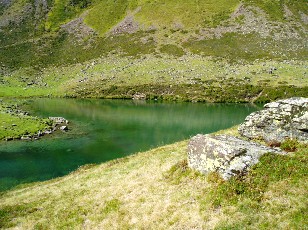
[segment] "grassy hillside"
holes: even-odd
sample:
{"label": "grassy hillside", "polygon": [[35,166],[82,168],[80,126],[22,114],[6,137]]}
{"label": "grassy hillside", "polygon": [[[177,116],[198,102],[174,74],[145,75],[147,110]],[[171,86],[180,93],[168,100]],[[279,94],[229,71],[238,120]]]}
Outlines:
{"label": "grassy hillside", "polygon": [[60,66],[74,64],[116,54],[118,58],[129,56],[133,59],[149,54],[158,56],[166,53],[175,57],[193,53],[225,60],[229,62],[250,62],[257,59],[268,60],[307,60],[307,5],[305,0],[271,1],[236,0],[178,1],[110,0],[105,1],[91,0],[67,0],[63,1],[53,0],[8,0],[0,4],[0,56],[1,70],[0,75],[7,75],[13,70],[21,68],[31,68],[30,76],[34,72],[38,73],[45,68],[51,66]]}
{"label": "grassy hillside", "polygon": [[145,93],[148,99],[186,101],[235,102],[264,102],[294,96],[308,96],[308,80],[304,61],[254,61],[249,64],[231,63],[222,60],[218,62],[212,59],[198,55],[187,55],[176,58],[169,55],[158,56],[148,55],[139,58],[110,56],[106,58],[101,58],[80,64],[58,67],[45,68],[37,73],[30,68],[25,68],[14,71],[8,76],[2,77],[2,85],[0,85],[0,97],[23,97],[46,96],[88,97],[111,98],[132,98],[135,93]]}
{"label": "grassy hillside", "polygon": [[0,97],[58,96],[114,98],[131,98],[136,92],[146,94],[148,99],[156,99],[186,101],[236,102],[262,102],[292,96],[307,96],[307,24],[306,20],[307,6],[304,1],[236,1],[167,1],[91,1],[87,0],[45,1],[16,0],[6,5],[1,4],[0,27],[0,81]]}
{"label": "grassy hillside", "polygon": [[[162,147],[122,159],[101,164],[85,166],[67,176],[49,181],[31,184],[0,194],[0,228],[32,229],[41,228],[63,229],[80,228],[91,229],[95,228],[106,229],[190,229],[194,228],[213,229],[305,229],[308,225],[306,216],[307,210],[307,160],[307,145],[297,145],[297,152],[283,156],[265,155],[246,177],[238,177],[226,182],[221,181],[214,173],[206,177],[188,169],[186,159],[187,141],[177,143]],[[223,132],[236,135],[236,128]]]}

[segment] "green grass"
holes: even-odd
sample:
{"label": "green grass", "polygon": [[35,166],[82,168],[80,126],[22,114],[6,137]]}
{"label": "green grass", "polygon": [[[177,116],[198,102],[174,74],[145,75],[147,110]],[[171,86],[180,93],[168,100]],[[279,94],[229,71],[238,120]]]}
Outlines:
{"label": "green grass", "polygon": [[123,0],[112,1],[108,0],[103,2],[97,2],[89,11],[85,19],[86,23],[100,33],[101,35],[108,31],[116,24],[124,18],[127,14],[127,12],[131,12],[139,7],[141,8],[135,15],[135,20],[146,29],[152,26],[159,28],[167,27],[170,28],[174,28],[176,24],[182,25],[185,27],[194,27],[197,25],[201,25],[209,22],[214,25],[218,24],[229,16],[239,3],[239,0],[233,0],[229,1],[223,0],[216,1],[212,0],[204,1],[186,1],[182,0],[178,1],[161,1]]}
{"label": "green grass", "polygon": [[252,168],[246,176],[233,178],[227,182],[222,181],[211,175],[211,180],[215,187],[209,192],[203,202],[203,207],[206,211],[210,206],[214,208],[232,206],[233,210],[229,210],[230,214],[239,216],[238,220],[229,218],[228,221],[221,222],[216,229],[236,229],[240,226],[245,226],[248,228],[265,229],[274,228],[305,229],[308,223],[304,216],[307,209],[307,201],[304,196],[307,196],[307,154],[308,146],[303,144],[297,144],[298,151],[292,155],[282,156],[267,154],[261,157],[260,162]]}
{"label": "green grass", "polygon": [[96,30],[99,34],[103,35],[107,32],[115,25],[123,19],[126,15],[127,10],[131,9],[129,7],[132,3],[134,6],[134,0],[131,1],[127,0],[107,0],[105,1],[97,1],[98,3],[96,4],[90,9],[85,18],[85,22],[90,26]]}
{"label": "green grass", "polygon": [[185,53],[183,49],[182,48],[175,45],[169,44],[165,45],[164,45],[160,48],[160,52],[163,53],[170,55],[172,55],[176,57],[180,57],[184,55]]}
{"label": "green grass", "polygon": [[[196,228],[211,229],[237,229],[241,228],[254,229],[305,229],[307,222],[305,215],[307,211],[307,155],[308,145],[298,144],[296,152],[283,156],[267,154],[262,157],[259,163],[250,170],[247,176],[234,178],[226,182],[222,181],[217,175],[205,176],[187,168],[187,140],[151,150],[111,162],[83,167],[67,176],[49,181],[34,183],[2,193],[0,197],[0,222],[2,228],[17,227],[21,229],[48,228],[89,228],[98,227],[103,228],[126,229],[152,228],[159,229],[177,228],[186,229]],[[235,128],[220,132],[238,136]]]}
{"label": "green grass", "polygon": [[277,41],[270,38],[262,38],[258,33],[246,34],[226,33],[223,37],[204,40],[191,40],[183,44],[183,46],[191,51],[191,52],[208,56],[218,57],[227,59],[231,62],[252,61],[259,59],[272,60],[270,59],[286,60],[290,60],[294,59],[303,60],[307,57],[308,54],[302,39],[286,40]]}
{"label": "green grass", "polygon": [[174,0],[165,2],[167,1],[158,0],[160,1],[143,2],[143,4],[140,4],[142,8],[140,12],[136,14],[136,19],[142,23],[144,23],[149,26],[149,25],[153,25],[159,28],[165,27],[172,28],[177,27],[176,24],[182,25],[185,28],[199,27],[196,25],[205,25],[209,20],[214,21],[211,23],[216,24],[220,23],[221,19],[225,19],[226,16],[221,17],[222,12],[229,12],[227,13],[223,13],[225,15],[231,14],[240,2],[241,1],[235,0],[228,1],[224,0],[192,1],[185,1],[183,0],[177,1]]}
{"label": "green grass", "polygon": [[[115,98],[131,98],[137,92],[145,93],[149,99],[187,101],[236,102],[262,102],[295,96],[308,96],[305,61],[256,61],[249,63],[230,63],[224,60],[217,61],[210,58],[197,55],[185,55],[178,58],[167,55],[162,56],[148,55],[135,58],[124,55],[122,56],[112,55],[79,64],[74,64],[63,67],[51,67],[40,70],[33,68],[23,68],[1,77],[0,93],[1,97],[63,96],[76,97]],[[148,52],[152,48],[144,46],[134,48],[126,52]],[[269,72],[274,66],[276,70]]]}
{"label": "green grass", "polygon": [[271,20],[277,21],[281,21],[285,20],[284,11],[284,5],[286,5],[291,11],[294,15],[295,17],[299,17],[299,13],[300,11],[304,12],[308,12],[308,8],[307,1],[305,0],[277,0],[273,1],[265,0],[244,0],[243,2],[250,5],[256,6],[260,8],[264,11],[265,11],[268,16]]}
{"label": "green grass", "polygon": [[48,12],[47,19],[45,23],[45,30],[50,31],[57,31],[61,25],[69,21],[80,14],[83,10],[91,4],[91,0],[54,0],[53,5],[52,9]]}
{"label": "green grass", "polygon": [[0,140],[19,139],[23,136],[32,136],[40,131],[46,130],[50,128],[52,124],[49,119],[44,119],[27,115],[26,115],[15,105],[10,103],[8,104],[1,102],[0,105]]}

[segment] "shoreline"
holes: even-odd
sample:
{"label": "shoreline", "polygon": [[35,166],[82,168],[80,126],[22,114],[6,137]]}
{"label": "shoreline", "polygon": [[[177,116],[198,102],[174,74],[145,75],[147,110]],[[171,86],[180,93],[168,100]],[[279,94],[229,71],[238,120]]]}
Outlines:
{"label": "shoreline", "polygon": [[[204,176],[188,168],[185,162],[187,155],[187,148],[188,140],[133,154],[127,157],[95,165],[85,165],[65,176],[46,181],[32,183],[19,186],[0,194],[0,209],[2,213],[0,219],[3,227],[19,227],[23,229],[32,229],[39,226],[43,228],[81,228],[87,224],[87,228],[92,229],[98,226],[105,228],[112,226],[119,229],[153,227],[158,229],[179,228],[189,229],[198,226],[202,229],[229,228],[238,226],[258,229],[264,227],[264,220],[270,226],[294,228],[305,226],[303,209],[307,203],[306,179],[304,173],[307,160],[307,146],[300,147],[299,152],[282,156],[266,155],[246,177],[224,182],[214,175]],[[225,134],[235,135],[238,131],[234,128],[218,131]],[[287,202],[291,204],[293,208],[283,208]]]}
{"label": "shoreline", "polygon": [[[38,123],[44,123],[45,125],[43,129],[41,125],[36,130],[32,129],[31,134],[21,130],[27,130],[27,127],[22,126],[20,132],[13,136],[3,134],[1,136],[1,126],[0,129],[0,140],[6,141],[15,140],[33,140],[52,133],[56,130],[56,126],[61,124],[52,124],[51,120],[44,118],[40,118],[29,116],[28,112],[20,110],[18,107],[23,107],[18,104],[18,100],[36,98],[57,98],[80,99],[90,99],[113,100],[127,100],[140,101],[163,102],[174,102],[179,103],[183,102],[192,103],[224,103],[247,104],[261,104],[276,100],[277,95],[279,95],[278,99],[289,98],[291,93],[292,97],[308,95],[308,87],[296,88],[282,88],[278,93],[274,90],[270,91],[267,93],[262,90],[260,94],[257,90],[255,94],[258,94],[259,98],[254,100],[248,100],[244,97],[241,99],[235,94],[233,98],[225,99],[228,93],[223,94],[223,91],[215,96],[216,100],[209,100],[207,96],[195,90],[194,95],[200,95],[198,96],[188,96],[184,98],[178,95],[173,94],[173,95],[156,94],[146,89],[143,92],[141,86],[137,93],[120,96],[115,93],[127,92],[127,88],[120,88],[111,95],[100,96],[90,95],[84,96],[80,95],[62,96],[40,96],[26,97],[22,98],[18,97],[13,98],[5,97],[0,98],[0,116],[9,116],[4,120],[8,121],[9,117],[14,119],[18,117],[18,119],[25,120],[33,119]],[[11,112],[5,111],[7,105],[8,108],[16,106]],[[17,100],[17,105],[10,102],[6,102],[6,100]],[[16,116],[13,114],[19,114],[21,113],[26,116]],[[2,129],[2,133],[5,133],[5,128]],[[138,97],[134,97],[134,95],[142,95]],[[176,86],[172,87],[175,91]],[[169,85],[166,89],[170,89]],[[289,90],[289,94],[288,92],[284,90]],[[16,126],[12,128],[16,129]],[[265,95],[260,95],[264,93]]]}

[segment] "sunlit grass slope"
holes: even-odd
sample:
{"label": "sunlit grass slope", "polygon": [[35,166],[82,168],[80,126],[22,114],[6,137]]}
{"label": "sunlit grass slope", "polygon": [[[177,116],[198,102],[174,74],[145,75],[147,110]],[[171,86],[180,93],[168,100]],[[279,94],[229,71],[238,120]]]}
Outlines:
{"label": "sunlit grass slope", "polygon": [[[121,0],[76,0],[50,1],[16,0],[7,5],[0,1],[0,96],[28,97],[33,96],[65,96],[115,98],[131,98],[134,93],[142,91],[153,98],[199,101],[240,102],[255,101],[262,96],[260,101],[274,100],[281,97],[300,96],[307,96],[307,58],[308,54],[307,43],[307,17],[308,7],[305,0],[281,0],[273,1],[259,0],[208,0],[204,1],[192,0],[169,1]],[[108,64],[100,64],[105,59]]]}
{"label": "sunlit grass slope", "polygon": [[243,2],[247,4],[259,7],[267,13],[270,19],[275,20],[282,21],[286,19],[285,16],[285,11],[284,6],[287,6],[291,11],[294,14],[293,17],[298,18],[300,18],[300,12],[308,12],[308,8],[307,1],[305,0],[257,0],[244,0]]}
{"label": "sunlit grass slope", "polygon": [[[25,68],[14,71],[10,76],[1,77],[0,97],[63,96],[74,97],[119,98],[131,99],[135,93],[144,93],[148,99],[186,101],[233,102],[262,102],[295,96],[308,96],[308,79],[305,66],[307,62],[297,61],[280,62],[276,61],[254,61],[249,64],[231,63],[222,60],[218,62],[210,58],[197,55],[185,55],[181,57],[175,57],[168,55],[157,57],[153,55],[147,55],[139,58],[123,57],[112,56],[93,60],[88,62],[62,67],[51,67],[37,73]],[[32,73],[30,77],[27,73]]]}
{"label": "sunlit grass slope", "polygon": [[161,28],[165,27],[172,28],[183,27],[188,28],[192,28],[215,25],[225,18],[234,11],[240,0],[218,0],[196,1],[179,0],[177,1],[173,0],[167,1],[160,0],[156,1],[132,0],[111,1],[108,0],[94,5],[93,7],[88,13],[86,17],[86,23],[97,30],[102,34],[106,32],[114,25],[126,16],[128,12],[132,11],[139,8],[135,15],[137,21],[145,30],[151,26],[155,28]]}
{"label": "sunlit grass slope", "polygon": [[[308,145],[299,145],[297,152],[284,156],[267,155],[262,158],[260,163],[254,167],[246,177],[235,178],[228,182],[223,182],[214,174],[206,177],[188,169],[186,160],[187,140],[117,160],[94,166],[85,166],[67,176],[49,181],[31,184],[0,194],[0,227],[5,228],[32,229],[77,229],[81,228],[88,229],[212,229],[305,229],[308,225],[305,215],[308,207],[307,195],[307,163]],[[230,129],[229,133],[236,134],[235,129]]]}

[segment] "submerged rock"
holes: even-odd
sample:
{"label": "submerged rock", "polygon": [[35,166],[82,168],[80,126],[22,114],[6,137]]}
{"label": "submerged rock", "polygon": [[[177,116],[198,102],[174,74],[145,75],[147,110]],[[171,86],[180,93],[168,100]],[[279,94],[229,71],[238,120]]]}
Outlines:
{"label": "submerged rock", "polygon": [[223,179],[227,180],[234,175],[246,173],[249,168],[259,162],[259,158],[264,154],[269,152],[281,154],[285,153],[277,148],[270,148],[254,142],[249,141],[245,141],[235,137],[227,135],[203,135],[199,134],[191,139],[188,148],[188,164],[190,168],[197,170],[204,174],[215,171],[219,173]]}
{"label": "submerged rock", "polygon": [[264,110],[258,111],[251,114],[246,118],[244,123],[241,124],[238,130],[241,135],[245,137],[251,138],[260,138],[268,142],[277,142],[279,143],[288,138],[293,138],[297,139],[301,141],[308,141],[308,98],[291,98],[289,99],[276,101],[276,102],[269,103],[264,106]]}

